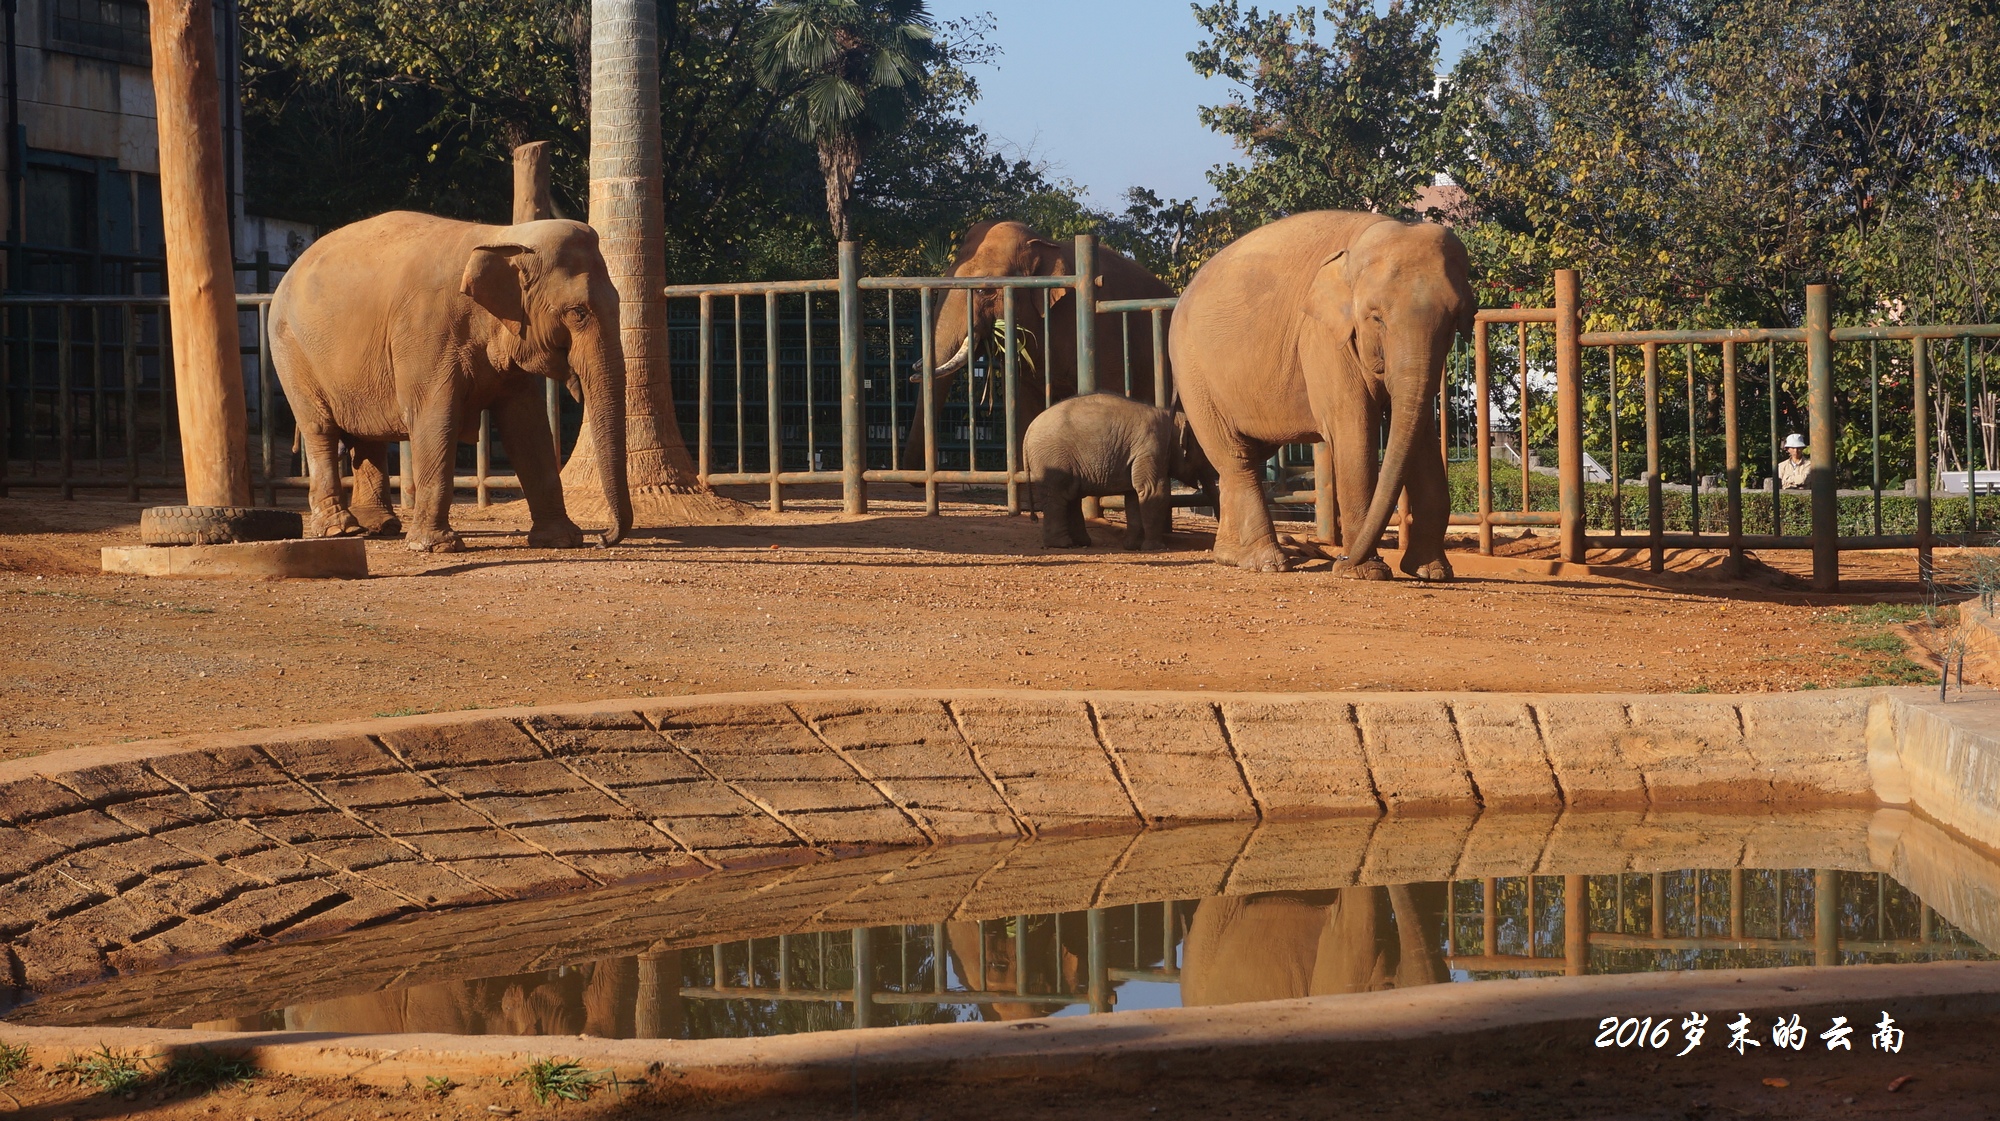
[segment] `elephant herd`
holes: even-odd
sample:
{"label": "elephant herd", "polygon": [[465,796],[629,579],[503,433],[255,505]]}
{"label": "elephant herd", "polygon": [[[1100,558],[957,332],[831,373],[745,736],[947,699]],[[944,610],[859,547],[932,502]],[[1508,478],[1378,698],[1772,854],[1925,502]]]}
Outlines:
{"label": "elephant herd", "polygon": [[[1052,289],[1045,323],[1041,299],[1018,300],[1016,325],[1042,345],[1052,406],[1044,417],[1037,393],[1021,393],[1024,457],[1050,546],[1088,545],[1079,503],[1085,495],[1126,495],[1129,548],[1160,546],[1171,479],[1215,489],[1215,560],[1258,572],[1286,569],[1262,488],[1260,468],[1281,444],[1325,441],[1331,446],[1341,574],[1373,580],[1392,576],[1377,550],[1399,498],[1407,493],[1400,569],[1425,581],[1452,577],[1443,547],[1450,502],[1432,407],[1454,337],[1470,333],[1476,307],[1463,246],[1446,227],[1363,212],[1306,212],[1265,225],[1230,244],[1198,269],[1172,314],[1168,347],[1174,409],[1152,409],[1154,357],[1150,338],[1127,339],[1112,316],[1100,318],[1097,377],[1106,386],[1132,378],[1130,401],[1077,400],[1076,317],[1062,306],[1069,290]],[[625,361],[618,330],[618,301],[593,230],[579,223],[547,219],[499,228],[398,211],[335,230],[307,249],[281,281],[271,305],[272,354],[311,469],[309,535],[402,534],[415,551],[457,551],[463,545],[448,523],[457,449],[491,408],[532,516],[529,545],[581,546],[585,534],[569,519],[541,402],[541,378],[567,383],[583,398],[614,544],[632,525],[625,471]],[[954,277],[1074,275],[1073,251],[1014,221],[976,224],[961,241]],[[933,361],[942,390],[1002,314],[999,292],[951,290],[936,312]],[[1168,297],[1172,289],[1125,256],[1106,251],[1099,262],[1099,300]],[[412,524],[398,525],[387,495],[386,445],[411,441]],[[905,438],[916,462],[924,439],[920,415]],[[352,497],[343,494],[343,446],[353,455]]]}

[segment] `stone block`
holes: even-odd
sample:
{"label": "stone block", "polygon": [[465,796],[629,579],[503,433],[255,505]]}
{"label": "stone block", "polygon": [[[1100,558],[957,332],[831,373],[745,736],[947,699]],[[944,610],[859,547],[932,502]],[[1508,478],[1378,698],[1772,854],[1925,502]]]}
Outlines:
{"label": "stone block", "polygon": [[539,854],[538,849],[506,832],[488,827],[484,829],[473,830],[399,835],[399,839],[414,847],[426,859],[437,861],[531,856]]}
{"label": "stone block", "polygon": [[298,783],[287,782],[273,785],[222,789],[205,792],[200,796],[220,816],[240,818],[325,811],[328,805],[309,788]]}
{"label": "stone block", "polygon": [[1131,796],[1149,822],[1171,821],[1253,819],[1257,814],[1234,760],[1223,753],[1204,754],[1139,751],[1119,754]]}
{"label": "stone block", "polygon": [[10,938],[62,916],[101,902],[114,893],[49,868],[0,884],[0,935]]}
{"label": "stone block", "polygon": [[902,812],[888,806],[876,806],[861,809],[829,810],[788,813],[787,818],[798,831],[815,844],[831,846],[923,845],[929,840]]}
{"label": "stone block", "polygon": [[462,803],[453,801],[408,805],[382,806],[368,809],[361,815],[369,827],[396,836],[464,830],[492,831],[493,827],[491,822]]}
{"label": "stone block", "polygon": [[307,780],[354,777],[391,773],[405,769],[401,762],[368,737],[356,735],[265,744],[261,750],[293,777]]}
{"label": "stone block", "polygon": [[862,746],[843,748],[844,756],[864,774],[879,779],[922,778],[959,779],[979,776],[980,772],[969,747],[961,742],[939,742]]}
{"label": "stone block", "polygon": [[127,903],[166,916],[190,916],[209,910],[244,892],[268,886],[265,882],[224,866],[201,865],[170,876],[151,878],[119,897]]}
{"label": "stone block", "polygon": [[227,866],[245,875],[270,883],[281,883],[328,875],[327,866],[313,860],[305,851],[287,846],[278,848],[268,848],[226,860]]}
{"label": "stone block", "polygon": [[1470,810],[1478,807],[1469,769],[1447,706],[1439,701],[1382,701],[1356,704],[1355,711],[1378,797],[1390,814],[1410,810]]}
{"label": "stone block", "polygon": [[990,784],[980,777],[966,778],[897,778],[884,780],[883,785],[897,804],[932,811],[945,811],[986,815],[1008,816],[1007,806]]}
{"label": "stone block", "polygon": [[932,808],[916,807],[909,811],[929,828],[940,840],[953,843],[1023,836],[1022,830],[1013,817],[1005,813],[984,813]]}
{"label": "stone block", "polygon": [[45,993],[57,992],[108,975],[110,969],[102,953],[87,942],[64,930],[35,930],[10,940],[6,947],[14,959],[16,973],[30,991]]}
{"label": "stone block", "polygon": [[1371,837],[1367,852],[1356,878],[1359,884],[1388,886],[1437,882],[1449,879],[1462,860],[1473,819],[1459,814],[1389,816],[1381,820]]}
{"label": "stone block", "polygon": [[658,704],[640,708],[639,714],[664,732],[673,733],[681,730],[721,726],[798,725],[798,720],[785,704],[727,702],[717,703],[687,703],[694,698],[685,698],[670,704]]}
{"label": "stone block", "polygon": [[1603,875],[1630,871],[1630,861],[1618,847],[1622,838],[1646,817],[1642,810],[1600,810],[1591,811],[1567,811],[1562,814],[1548,836],[1537,874],[1572,874]]}
{"label": "stone block", "polygon": [[1313,700],[1300,702],[1228,702],[1221,706],[1234,748],[1267,819],[1349,813],[1375,815],[1381,810],[1349,705],[1338,702]]}
{"label": "stone block", "polygon": [[486,765],[462,768],[441,768],[428,773],[438,784],[459,797],[472,798],[487,795],[526,796],[591,790],[590,786],[560,762],[548,758],[534,761]]}
{"label": "stone block", "polygon": [[[519,898],[530,895],[575,890],[591,886],[593,882],[568,864],[548,857],[464,860],[439,865],[506,898]],[[441,901],[432,905],[447,905]]]}
{"label": "stone block", "polygon": [[311,841],[369,836],[374,835],[365,825],[339,812],[325,812],[251,817],[246,823],[271,839],[289,844]]}
{"label": "stone block", "polygon": [[357,872],[386,864],[414,860],[418,857],[406,846],[371,836],[367,837],[332,840],[301,842],[295,847],[336,868]]}
{"label": "stone block", "polygon": [[174,790],[165,780],[150,772],[142,761],[129,760],[70,770],[63,773],[61,784],[88,802],[99,806],[167,793]]}
{"label": "stone block", "polygon": [[380,739],[412,767],[421,770],[443,767],[464,767],[544,759],[548,754],[537,741],[512,722],[504,719],[482,719],[465,723],[405,727],[382,733]]}
{"label": "stone block", "polygon": [[262,834],[236,821],[215,821],[186,827],[162,831],[154,838],[186,852],[211,860],[225,860],[270,848],[274,842]]}
{"label": "stone block", "polygon": [[[661,750],[646,752],[623,750],[608,750],[566,757],[566,762],[575,772],[596,783],[613,788],[705,779],[708,774],[684,755],[660,741]],[[658,740],[654,732],[644,733]]]}
{"label": "stone block", "polygon": [[86,803],[69,790],[45,778],[33,776],[0,785],[0,821],[19,824],[42,818],[75,812],[86,808]]}
{"label": "stone block", "polygon": [[1515,700],[1453,699],[1450,706],[1462,750],[1482,807],[1489,811],[1502,811],[1559,808],[1562,803],[1532,710],[1525,703]]}
{"label": "stone block", "polygon": [[229,787],[269,785],[286,781],[287,776],[255,747],[241,747],[182,751],[152,759],[148,764],[155,772],[181,787],[199,792]]}
{"label": "stone block", "polygon": [[1167,753],[1228,756],[1230,751],[1215,705],[1203,702],[1175,703],[1152,701],[1101,701],[1092,703],[1102,741],[1118,754],[1143,753]]}
{"label": "stone block", "polygon": [[1092,728],[1089,709],[1082,701],[1008,698],[974,698],[950,703],[966,736],[983,757],[989,757],[992,751],[1003,748],[1036,753],[1068,753],[1087,754],[1093,749],[1102,749]]}
{"label": "stone block", "polygon": [[1473,879],[1511,877],[1532,874],[1542,867],[1545,848],[1559,816],[1558,812],[1515,809],[1481,813],[1473,822],[1458,864],[1451,874],[1451,879]]}
{"label": "stone block", "polygon": [[1257,828],[1253,821],[1237,821],[1160,830],[1149,830],[1135,836],[1113,872],[1099,890],[1096,904],[1101,907],[1156,903],[1163,900],[1198,899],[1221,894],[1231,866]]}
{"label": "stone block", "polygon": [[[1875,787],[1869,770],[1866,734],[1868,694],[1859,691],[1820,698],[1801,694],[1744,697],[1739,702],[1746,747],[1756,767],[1771,777],[1774,801],[1795,804],[1837,800],[1852,804],[1874,803]],[[1961,789],[1997,789],[1975,782]]]}
{"label": "stone block", "polygon": [[914,748],[921,754],[965,755],[965,746],[948,711],[940,701],[926,700],[847,706],[836,702],[802,702],[795,707],[799,715],[810,723],[825,741],[844,750],[884,748]]}
{"label": "stone block", "polygon": [[678,848],[669,837],[644,822],[617,820],[521,826],[512,829],[513,835],[533,846],[559,855]]}
{"label": "stone block", "polygon": [[[152,834],[213,820],[216,816],[209,807],[184,794],[175,792],[107,806],[104,811],[137,832]],[[0,852],[6,851],[5,843],[0,841]]]}
{"label": "stone block", "polygon": [[593,789],[587,789],[532,797],[484,797],[470,800],[470,804],[477,810],[503,825],[531,824],[580,819],[628,816],[625,808]]}
{"label": "stone block", "polygon": [[131,946],[109,953],[106,960],[121,973],[148,971],[179,960],[222,954],[233,947],[240,938],[231,932],[205,922],[188,920],[153,935]]}
{"label": "stone block", "polygon": [[85,849],[115,841],[129,840],[138,835],[134,830],[113,818],[97,810],[86,809],[61,815],[41,818],[33,822],[26,830],[52,844],[68,850]]}
{"label": "stone block", "polygon": [[336,806],[352,809],[413,805],[443,801],[449,796],[423,776],[407,772],[353,778],[320,780],[311,784],[317,795]]}
{"label": "stone block", "polygon": [[656,823],[688,847],[700,851],[747,846],[779,846],[803,844],[794,833],[769,816],[760,813],[722,816],[679,816]]}
{"label": "stone block", "polygon": [[207,924],[236,933],[269,937],[309,915],[337,904],[344,898],[338,890],[321,881],[301,881],[248,891],[205,913],[201,918]]}
{"label": "stone block", "polygon": [[1052,758],[1056,774],[1036,773],[1031,762],[1017,756],[1009,762],[1016,773],[1002,780],[1004,791],[1010,804],[1039,830],[1049,828],[1051,823],[1065,818],[1071,824],[1079,820],[1137,824],[1142,820],[1125,789],[1112,774],[1106,762],[1102,773],[1081,777],[1062,774],[1061,770],[1073,768],[1072,761],[1059,757]]}
{"label": "stone block", "polygon": [[953,915],[955,919],[989,919],[1021,914],[1036,914],[1087,909],[1134,840],[1134,832],[1122,832],[1104,835],[1038,839],[1016,843],[1005,860],[982,879],[975,893],[967,897]]}
{"label": "stone block", "polygon": [[1744,744],[1738,709],[1732,701],[1681,697],[1652,700],[1636,697],[1626,706],[1631,728],[1618,739],[1622,755],[1642,774],[1649,802],[1656,804],[1697,802],[1747,804],[1769,803],[1774,796],[1770,773],[1759,768]]}
{"label": "stone block", "polygon": [[869,784],[850,778],[845,781],[823,780],[737,782],[736,787],[761,804],[779,812],[865,808],[886,806],[887,802],[876,788]]}
{"label": "stone block", "polygon": [[674,746],[711,762],[720,757],[739,756],[815,755],[828,751],[809,728],[788,717],[784,723],[728,724],[699,724],[663,730]]}
{"label": "stone block", "polygon": [[641,815],[650,818],[675,817],[686,815],[742,814],[755,811],[754,805],[723,783],[703,780],[651,786],[618,788],[618,797]]}
{"label": "stone block", "polygon": [[566,859],[582,871],[605,883],[636,879],[650,879],[683,874],[691,870],[703,868],[690,854],[676,848],[626,852],[581,853],[569,855]]}
{"label": "stone block", "polygon": [[[476,859],[462,862],[434,863],[423,861],[400,862],[379,866],[360,874],[367,883],[429,908],[442,908],[489,902],[504,895],[486,889],[472,879],[454,873],[451,869],[462,865],[476,874],[478,869],[506,862]],[[529,863],[561,867],[547,857],[526,858]]]}
{"label": "stone block", "polygon": [[1567,806],[1582,809],[1609,806],[1636,806],[1645,804],[1644,781],[1638,769],[1626,760],[1619,745],[1630,727],[1623,700],[1612,698],[1583,697],[1577,698],[1538,698],[1532,702],[1550,759]]}
{"label": "stone block", "polygon": [[147,837],[138,837],[128,841],[116,842],[90,850],[92,855],[120,864],[147,875],[155,875],[171,870],[192,867],[204,863],[201,859],[156,839]]}
{"label": "stone block", "polygon": [[0,826],[0,882],[12,880],[63,855],[67,850],[63,847],[12,827]]}

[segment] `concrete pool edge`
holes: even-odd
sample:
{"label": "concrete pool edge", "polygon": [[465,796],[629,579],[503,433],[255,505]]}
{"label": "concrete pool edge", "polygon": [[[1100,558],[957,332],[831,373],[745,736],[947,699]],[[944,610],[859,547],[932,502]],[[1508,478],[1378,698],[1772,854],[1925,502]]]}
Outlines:
{"label": "concrete pool edge", "polygon": [[706,695],[427,715],[71,750],[0,764],[0,923],[12,985],[39,993],[249,946],[329,935],[400,915],[901,847],[1211,821],[1564,809],[1869,806],[1909,807],[1990,849],[2000,845],[2000,807],[1981,776],[2000,773],[2000,694],[1939,704],[1919,689],[1752,695],[1266,694],[914,690]]}
{"label": "concrete pool edge", "polygon": [[1008,1023],[963,1023],[719,1040],[613,1040],[600,1038],[213,1032],[139,1028],[30,1028],[0,1023],[0,1041],[25,1048],[45,1068],[100,1047],[154,1057],[196,1047],[250,1056],[263,1073],[350,1080],[366,1085],[395,1088],[440,1075],[467,1083],[511,1077],[533,1059],[559,1057],[631,1081],[701,1090],[784,1092],[847,1088],[858,1074],[878,1080],[967,1079],[1144,1074],[1172,1054],[1275,1063],[1332,1045],[1447,1037],[1532,1025],[1573,1024],[1592,1035],[1601,1016],[1673,1017],[1678,1047],[1680,1018],[1692,1011],[1709,1015],[1703,1047],[1723,1046],[1729,1017],[1818,1009],[1849,1017],[1860,1048],[1884,1011],[1919,1039],[1924,1018],[2000,1013],[2000,962],[1937,962],[1869,967],[1808,967],[1605,975],[1442,985],[1217,1007],[1169,1009]]}

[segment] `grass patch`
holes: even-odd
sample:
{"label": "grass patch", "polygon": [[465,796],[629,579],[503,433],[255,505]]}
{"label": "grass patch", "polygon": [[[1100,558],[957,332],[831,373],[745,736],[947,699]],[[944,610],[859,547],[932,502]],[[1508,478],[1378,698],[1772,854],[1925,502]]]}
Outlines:
{"label": "grass patch", "polygon": [[163,1079],[169,1086],[206,1091],[222,1086],[250,1080],[256,1077],[257,1069],[254,1063],[244,1056],[216,1052],[205,1048],[195,1048],[174,1055],[163,1073]]}
{"label": "grass patch", "polygon": [[73,1085],[92,1088],[108,1094],[120,1094],[137,1089],[147,1078],[140,1057],[111,1050],[102,1044],[96,1052],[84,1056],[73,1055],[52,1071],[55,1081],[66,1081]]}
{"label": "grass patch", "polygon": [[572,1060],[540,1059],[532,1062],[515,1077],[514,1081],[523,1083],[534,1096],[539,1104],[546,1105],[552,1102],[579,1102],[588,1100],[594,1093],[603,1079],[603,1074],[589,1071]]}
{"label": "grass patch", "polygon": [[0,1086],[12,1081],[14,1077],[30,1065],[29,1053],[25,1047],[0,1043]]}
{"label": "grass patch", "polygon": [[1933,610],[1929,605],[1877,603],[1847,608],[1838,613],[1818,617],[1819,621],[1841,624],[1883,626],[1921,621],[1929,617]]}
{"label": "grass patch", "polygon": [[1868,653],[1891,655],[1899,655],[1905,651],[1906,645],[1901,637],[1887,630],[1878,630],[1852,635],[1838,641],[1840,645],[1847,648]]}
{"label": "grass patch", "polygon": [[460,1085],[448,1076],[434,1075],[425,1077],[425,1092],[429,1095],[442,1098],[447,1096]]}
{"label": "grass patch", "polygon": [[1867,687],[1901,685],[1935,684],[1938,676],[1937,671],[1899,655],[1877,666],[1870,672],[1848,683],[1846,687]]}
{"label": "grass patch", "polygon": [[404,708],[374,713],[373,715],[378,718],[401,717],[428,713],[430,710],[418,708]]}

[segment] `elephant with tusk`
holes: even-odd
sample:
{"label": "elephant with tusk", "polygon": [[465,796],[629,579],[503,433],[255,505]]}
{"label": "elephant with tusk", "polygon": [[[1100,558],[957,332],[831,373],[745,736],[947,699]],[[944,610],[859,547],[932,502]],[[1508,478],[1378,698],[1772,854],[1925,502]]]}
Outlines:
{"label": "elephant with tusk", "polygon": [[1219,478],[1220,502],[1214,559],[1254,571],[1282,571],[1286,568],[1256,471],[1281,444],[1326,440],[1331,446],[1344,556],[1334,567],[1341,575],[1388,580],[1389,568],[1375,553],[1398,497],[1407,487],[1409,523],[1401,565],[1405,573],[1433,581],[1452,577],[1443,547],[1450,502],[1433,409],[1453,337],[1471,333],[1477,303],[1469,283],[1466,250],[1451,231],[1439,225],[1356,212],[1307,212],[1262,227],[1225,247],[1196,273],[1175,312],[1170,345],[1180,399]]}
{"label": "elephant with tusk", "polygon": [[[1041,293],[1024,290],[1016,293],[1016,323],[1034,365],[1021,364],[1017,416],[1022,432],[1042,408],[1045,379],[1051,403],[1073,396],[1077,389],[1076,321],[1071,289],[1051,290],[1047,324],[1043,322]],[[1074,246],[1053,242],[1019,221],[986,221],[970,227],[963,237],[950,275],[956,277],[1062,276],[1075,274]],[[1003,295],[998,289],[982,291],[947,291],[935,315],[932,359],[940,400],[951,380],[971,362],[976,340],[991,338],[1003,312]],[[1099,248],[1096,299],[1111,300],[1171,297],[1173,289],[1129,258],[1107,248]],[[1119,393],[1124,389],[1125,352],[1120,319],[1114,314],[1096,316],[1096,376],[1098,388]],[[1132,324],[1132,397],[1152,403],[1154,362],[1150,320]],[[925,421],[919,410],[911,425],[903,461],[907,465],[922,465]],[[1049,369],[1041,369],[1046,348]]]}
{"label": "elephant with tusk", "polygon": [[[530,546],[580,547],[585,535],[567,516],[550,429],[542,400],[543,379],[570,382],[581,389],[588,428],[599,449],[600,483],[613,520],[601,538],[614,544],[631,528],[632,514],[625,464],[625,362],[619,335],[619,305],[594,230],[580,223],[553,219],[494,227],[408,212],[392,212],[335,230],[311,246],[284,276],[272,300],[269,325],[274,364],[297,423],[312,474],[308,536],[395,532],[385,473],[388,443],[411,441],[414,510],[405,541],[415,551],[454,552],[464,547],[448,523],[459,443],[476,437],[481,411],[491,409],[531,513]],[[343,501],[337,450],[344,440],[355,452],[353,501]]]}

